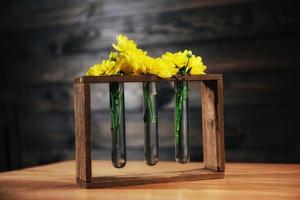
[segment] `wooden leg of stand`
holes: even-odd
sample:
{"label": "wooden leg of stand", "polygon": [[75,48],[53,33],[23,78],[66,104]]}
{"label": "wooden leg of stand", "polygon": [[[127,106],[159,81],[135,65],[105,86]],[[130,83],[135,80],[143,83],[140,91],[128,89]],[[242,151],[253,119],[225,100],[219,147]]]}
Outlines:
{"label": "wooden leg of stand", "polygon": [[224,131],[223,96],[223,84],[222,79],[218,80],[209,80],[201,81],[201,91],[202,113],[203,140],[203,146],[204,162],[205,168],[210,169],[217,171],[224,171],[225,166],[224,153]]}
{"label": "wooden leg of stand", "polygon": [[76,178],[77,182],[91,182],[92,177],[91,176],[91,146],[90,123],[91,114],[90,107],[90,88],[88,83],[74,83],[75,94],[74,98],[75,108],[75,137],[76,143],[75,141],[76,147]]}

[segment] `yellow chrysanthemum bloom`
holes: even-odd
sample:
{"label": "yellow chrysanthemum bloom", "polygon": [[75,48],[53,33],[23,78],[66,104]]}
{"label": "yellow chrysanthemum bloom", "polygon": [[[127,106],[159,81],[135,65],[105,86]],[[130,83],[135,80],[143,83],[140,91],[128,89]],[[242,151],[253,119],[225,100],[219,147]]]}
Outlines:
{"label": "yellow chrysanthemum bloom", "polygon": [[133,49],[136,49],[137,48],[137,44],[132,40],[130,40],[124,35],[120,34],[116,36],[117,42],[117,44],[112,44],[112,45],[117,51],[122,52],[124,53]]}
{"label": "yellow chrysanthemum bloom", "polygon": [[151,73],[151,74],[155,74],[162,78],[169,78],[176,74],[177,74],[178,70],[173,63],[167,60],[165,60],[161,58],[155,58],[153,62],[151,68],[152,66]]}
{"label": "yellow chrysanthemum bloom", "polygon": [[115,61],[107,60],[103,60],[101,64],[96,64],[91,67],[87,72],[86,75],[89,76],[101,76],[105,75],[106,76],[118,74],[120,70],[116,65]]}
{"label": "yellow chrysanthemum bloom", "polygon": [[[204,66],[202,60],[203,59],[199,56],[196,56],[192,54],[192,51],[188,50],[184,50],[186,51],[176,53],[172,53],[168,52],[162,55],[162,59],[166,60],[174,64],[177,68],[182,69],[184,70],[179,73],[182,74],[186,74],[188,73],[194,75],[201,74],[205,74],[204,71],[206,68],[205,64]],[[179,69],[178,72],[180,71]]]}
{"label": "yellow chrysanthemum bloom", "polygon": [[189,60],[188,68],[191,68],[190,73],[192,75],[196,75],[205,74],[205,72],[203,71],[205,71],[207,67],[203,64],[202,60],[203,59],[199,56],[192,55]]}
{"label": "yellow chrysanthemum bloom", "polygon": [[145,73],[146,74],[158,75],[159,66],[157,65],[159,65],[157,61],[158,60],[151,57],[149,55],[148,58],[144,60],[146,70]]}
{"label": "yellow chrysanthemum bloom", "polygon": [[139,49],[130,49],[132,50],[128,50],[127,52],[123,54],[125,57],[129,66],[131,67],[133,75],[134,74],[145,74],[147,70],[146,67],[146,63],[148,62],[149,56],[147,56],[147,52],[145,52]]}
{"label": "yellow chrysanthemum bloom", "polygon": [[98,76],[104,73],[103,72],[103,71],[100,64],[96,64],[94,65],[88,69],[87,73],[86,71],[86,76]]}
{"label": "yellow chrysanthemum bloom", "polygon": [[119,71],[125,74],[131,74],[132,72],[132,67],[128,64],[127,60],[123,55],[119,54],[118,54],[116,58],[116,67],[121,70]]}
{"label": "yellow chrysanthemum bloom", "polygon": [[121,71],[125,73],[126,74],[145,74],[147,71],[147,63],[150,58],[151,57],[147,56],[147,52],[137,48],[137,44],[132,40],[130,40],[125,36],[121,34],[116,37],[117,39],[117,44],[113,44],[113,46],[118,52],[119,50],[119,62],[117,58],[117,65],[120,65]]}
{"label": "yellow chrysanthemum bloom", "polygon": [[117,52],[111,52],[108,60],[103,60],[101,64],[97,64],[91,67],[85,75],[92,76],[123,74],[150,74],[157,75],[163,78],[168,78],[178,74],[184,75],[185,74],[190,74],[194,75],[199,74],[204,74],[206,67],[203,63],[201,57],[193,55],[191,50],[185,50],[182,52],[173,53],[167,52],[159,58],[153,58],[146,54],[148,53],[138,48],[136,43],[132,40],[130,40],[124,35],[121,34],[116,37],[117,43],[112,45]]}
{"label": "yellow chrysanthemum bloom", "polygon": [[167,52],[161,56],[165,60],[167,60],[175,64],[176,66],[176,67],[180,68],[185,67],[188,63],[189,57],[192,56],[192,51],[186,50],[183,51],[185,52],[181,52],[173,53]]}

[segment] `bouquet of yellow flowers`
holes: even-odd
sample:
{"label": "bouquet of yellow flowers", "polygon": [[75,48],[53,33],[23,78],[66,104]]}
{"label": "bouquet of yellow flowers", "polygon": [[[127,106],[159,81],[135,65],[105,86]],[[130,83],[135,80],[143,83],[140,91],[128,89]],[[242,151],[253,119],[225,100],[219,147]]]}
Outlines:
{"label": "bouquet of yellow flowers", "polygon": [[124,35],[121,34],[116,37],[117,40],[117,44],[113,44],[113,47],[116,51],[110,53],[109,58],[105,60],[103,60],[100,64],[96,64],[89,69],[86,74],[88,76],[98,76],[121,75],[132,74],[136,75],[145,74],[149,74],[156,75],[162,78],[169,78],[173,76],[178,74],[182,75],[189,74],[193,75],[204,74],[206,67],[203,63],[201,57],[193,55],[192,51],[186,50],[182,52],[174,53],[167,52],[160,57],[154,58],[148,55],[146,51],[138,48],[136,43],[132,40],[130,40]]}
{"label": "bouquet of yellow flowers", "polygon": [[[149,56],[147,52],[139,48],[134,40],[130,40],[124,35],[121,34],[116,37],[117,43],[112,45],[115,51],[109,53],[109,58],[102,61],[101,63],[93,65],[86,73],[87,76],[133,75],[156,75],[162,78],[169,78],[173,76],[184,75],[197,75],[204,74],[206,67],[203,63],[200,56],[193,55],[192,51],[186,50],[175,53],[167,52],[156,58]],[[116,83],[110,83],[110,103],[112,123],[112,141],[113,145],[112,154],[112,160],[115,167],[119,168],[125,166],[126,160],[125,133],[124,108],[124,87],[123,83]],[[175,81],[175,136],[176,160],[181,163],[185,163],[189,161],[188,116],[187,112],[188,108],[188,83],[185,81]],[[148,165],[155,165],[158,160],[158,133],[156,100],[156,86],[155,82],[147,82],[143,84],[144,102],[145,142],[145,158]]]}

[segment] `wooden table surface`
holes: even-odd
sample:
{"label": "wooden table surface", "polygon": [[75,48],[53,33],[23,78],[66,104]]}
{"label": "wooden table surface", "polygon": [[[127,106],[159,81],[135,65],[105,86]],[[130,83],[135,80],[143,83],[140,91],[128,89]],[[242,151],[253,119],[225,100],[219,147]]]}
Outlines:
{"label": "wooden table surface", "polygon": [[[158,184],[134,186],[123,187],[104,189],[82,189],[77,186],[75,182],[75,161],[64,162],[41,166],[8,172],[0,173],[0,199],[83,199],[135,199],[139,200],[148,199],[187,199],[191,200],[196,199],[206,200],[221,199],[240,199],[258,200],[267,199],[275,200],[278,199],[300,199],[300,164],[259,164],[237,163],[226,163],[225,179],[220,179]],[[159,162],[157,166],[153,167],[148,167],[141,161],[129,161],[126,167],[121,170],[113,168],[109,161],[93,161],[93,176],[121,174],[164,171],[188,169],[193,169],[202,164],[196,163],[191,163],[184,165],[171,162]]]}

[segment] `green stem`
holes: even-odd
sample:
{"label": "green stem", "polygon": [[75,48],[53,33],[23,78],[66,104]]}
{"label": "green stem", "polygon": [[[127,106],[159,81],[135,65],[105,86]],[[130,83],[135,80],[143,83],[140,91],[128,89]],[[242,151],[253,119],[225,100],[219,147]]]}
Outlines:
{"label": "green stem", "polygon": [[184,82],[180,81],[182,82],[177,82],[176,84],[175,105],[175,140],[176,144],[179,144],[180,124],[180,120],[181,121],[183,105],[184,101],[186,101],[188,96],[187,86]]}
{"label": "green stem", "polygon": [[151,121],[152,123],[156,123],[157,119],[156,113],[154,109],[153,103],[151,99],[150,84],[150,82],[146,82],[144,88],[143,87],[144,96],[145,100],[146,98],[147,105],[146,103],[149,112],[150,114]]}
{"label": "green stem", "polygon": [[123,102],[123,91],[121,91],[121,87],[120,83],[111,83],[110,86],[110,99],[112,123],[112,131],[114,135],[115,139],[115,143],[118,147],[119,145],[119,141],[120,135],[119,135],[121,115],[123,107],[122,108]]}

